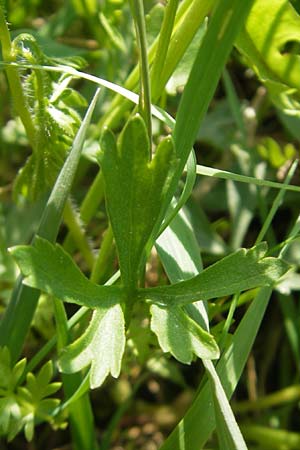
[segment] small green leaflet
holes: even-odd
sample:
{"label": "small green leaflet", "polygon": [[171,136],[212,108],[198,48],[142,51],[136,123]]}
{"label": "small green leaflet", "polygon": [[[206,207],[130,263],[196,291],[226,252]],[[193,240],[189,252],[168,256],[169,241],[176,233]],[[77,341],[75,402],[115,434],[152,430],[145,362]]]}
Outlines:
{"label": "small green leaflet", "polygon": [[169,352],[179,361],[187,364],[191,363],[194,354],[203,359],[217,359],[219,356],[219,350],[214,338],[185,313],[182,308],[175,306],[164,308],[154,304],[151,307],[152,320],[151,321],[151,329],[157,336],[161,347],[164,352]]}
{"label": "small green leaflet", "polygon": [[119,303],[109,308],[97,308],[94,312],[90,323],[87,329],[82,336],[69,346],[62,351],[59,361],[59,366],[62,372],[71,373],[79,371],[87,366],[91,365],[90,378],[90,385],[92,389],[101,386],[101,385],[110,372],[114,378],[118,378],[121,368],[121,363],[125,345],[125,326],[123,312]]}
{"label": "small green leaflet", "polygon": [[66,302],[73,303],[91,308],[112,306],[121,300],[121,289],[116,286],[100,286],[93,283],[87,279],[73,261],[69,254],[67,254],[59,244],[53,245],[48,241],[37,236],[32,246],[17,246],[10,249],[11,253],[16,260],[24,276],[23,283],[27,285],[40,290],[56,297]]}
{"label": "small green leaflet", "polygon": [[135,288],[138,283],[141,261],[146,247],[153,236],[153,230],[158,219],[166,192],[169,187],[170,180],[176,166],[176,161],[173,143],[170,137],[165,138],[157,147],[154,158],[150,160],[151,151],[146,128],[143,120],[138,114],[129,120],[117,142],[110,130],[105,130],[100,141],[101,152],[98,157],[101,165],[105,182],[107,207],[115,238],[119,259],[121,274],[123,282],[126,287]]}
{"label": "small green leaflet", "polygon": [[203,271],[198,275],[188,280],[171,285],[153,288],[139,289],[139,297],[162,306],[181,305],[192,303],[198,300],[207,300],[262,286],[273,285],[289,268],[288,264],[278,258],[264,257],[267,251],[267,243],[262,243],[250,249],[241,249],[220,260]]}

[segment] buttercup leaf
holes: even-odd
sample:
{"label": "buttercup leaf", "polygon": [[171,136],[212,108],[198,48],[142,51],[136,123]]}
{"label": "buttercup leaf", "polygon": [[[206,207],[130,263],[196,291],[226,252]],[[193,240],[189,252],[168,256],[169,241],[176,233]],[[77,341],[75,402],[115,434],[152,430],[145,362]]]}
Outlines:
{"label": "buttercup leaf", "polygon": [[33,246],[16,246],[10,250],[17,262],[24,276],[24,284],[41,290],[66,302],[73,303],[92,308],[102,305],[111,305],[116,303],[121,297],[121,288],[114,286],[100,286],[93,283],[87,279],[75,264],[70,256],[58,244],[54,245],[42,238],[36,237]]}
{"label": "buttercup leaf", "polygon": [[176,164],[175,154],[172,140],[169,136],[159,144],[154,157],[150,162],[150,146],[145,125],[141,117],[137,115],[129,120],[117,143],[110,131],[105,130],[102,136],[100,144],[101,150],[99,158],[105,182],[107,207],[115,238],[119,259],[121,273],[123,282],[126,287],[136,287],[139,277],[140,266],[145,248],[151,239],[161,208],[164,197],[169,185],[170,178]]}
{"label": "buttercup leaf", "polygon": [[149,300],[154,303],[162,305],[180,305],[192,303],[198,300],[207,300],[262,286],[273,285],[289,269],[289,265],[282,260],[277,258],[264,257],[267,250],[267,243],[262,243],[250,249],[241,249],[215,263],[193,278],[171,285],[154,288],[140,289],[139,296]]}
{"label": "buttercup leaf", "polygon": [[121,305],[117,304],[109,308],[98,308],[94,313],[88,328],[80,338],[63,350],[59,362],[59,366],[62,371],[68,373],[76,372],[90,365],[91,365],[90,380],[90,384],[91,388],[97,388],[102,384],[109,373],[116,378],[119,376],[122,358],[125,346],[125,326],[123,313]]}
{"label": "buttercup leaf", "polygon": [[192,319],[184,312],[182,308],[175,306],[164,308],[157,305],[151,305],[151,312],[152,316],[151,325],[151,329],[157,336],[161,347],[165,352],[169,352],[177,359],[181,362],[188,364],[192,361],[194,354],[203,359],[217,359],[219,356],[219,349],[212,335],[203,329]]}

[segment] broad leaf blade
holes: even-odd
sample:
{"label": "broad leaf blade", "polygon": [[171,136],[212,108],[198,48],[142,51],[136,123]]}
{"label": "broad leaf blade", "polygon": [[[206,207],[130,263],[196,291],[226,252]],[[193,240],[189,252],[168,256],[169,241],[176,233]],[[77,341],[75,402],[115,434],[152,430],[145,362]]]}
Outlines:
{"label": "broad leaf blade", "polygon": [[79,371],[91,364],[90,381],[91,388],[98,388],[109,374],[116,378],[118,377],[121,369],[121,363],[125,345],[125,326],[123,312],[120,304],[116,304],[109,308],[99,308],[95,310],[89,326],[83,335],[79,339],[63,350],[59,362],[59,366],[62,371],[67,373],[71,373]]}
{"label": "broad leaf blade", "polygon": [[282,260],[268,257],[264,257],[267,251],[267,247],[266,243],[262,243],[248,250],[241,249],[226,257],[209,267],[192,279],[168,286],[164,286],[155,288],[140,289],[139,296],[157,304],[164,305],[180,305],[192,303],[198,300],[205,300],[233,294],[237,292],[246,290],[257,287],[272,285],[288,270],[289,266]]}
{"label": "broad leaf blade", "polygon": [[66,302],[74,303],[91,308],[95,308],[102,305],[112,305],[121,299],[121,289],[115,286],[100,286],[93,283],[87,279],[76,265],[70,256],[58,244],[54,245],[49,243],[47,240],[37,237],[32,246],[18,246],[14,247],[10,250],[17,262],[24,276],[24,284],[33,287],[56,297]]}
{"label": "broad leaf blade", "polygon": [[191,363],[194,354],[201,358],[208,359],[217,359],[219,356],[219,349],[212,335],[205,331],[179,307],[175,306],[174,307],[162,308],[156,305],[151,305],[151,312],[152,315],[151,326],[152,331],[157,335],[160,345],[164,352],[169,352],[177,359],[182,362],[187,364]]}
{"label": "broad leaf blade", "polygon": [[169,184],[169,180],[176,161],[172,140],[167,138],[159,144],[154,158],[150,162],[150,146],[145,125],[140,116],[136,115],[129,120],[122,133],[118,142],[116,143],[112,134],[107,130],[103,133],[100,145],[101,152],[99,157],[104,176],[108,211],[114,234],[118,252],[122,279],[126,286],[135,287],[138,281],[140,265],[144,250],[151,237],[161,209],[162,202]]}

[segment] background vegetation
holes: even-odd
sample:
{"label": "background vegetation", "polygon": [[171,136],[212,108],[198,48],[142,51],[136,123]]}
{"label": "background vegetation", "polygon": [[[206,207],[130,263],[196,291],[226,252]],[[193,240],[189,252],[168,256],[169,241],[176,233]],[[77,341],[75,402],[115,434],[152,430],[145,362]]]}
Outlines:
{"label": "background vegetation", "polygon": [[[297,164],[299,145],[299,1],[212,1],[173,1],[73,0],[52,2],[7,0],[0,12],[1,69],[0,74],[0,296],[2,319],[0,330],[0,449],[132,449],[155,450],[240,449],[283,450],[300,449],[299,382],[300,358],[299,309],[299,170]],[[115,344],[109,331],[94,332],[88,325],[102,321],[94,297],[123,295],[117,280],[119,263],[128,298],[135,295],[135,284],[156,290],[140,290],[137,305],[128,302],[107,321],[107,328],[122,328],[123,311],[128,329],[123,360],[120,340]],[[114,138],[105,127],[122,136],[117,150],[123,155],[129,154],[136,140],[146,153],[155,148],[160,172],[140,162],[138,153],[117,172],[117,160],[108,161]],[[170,284],[197,276],[200,271],[204,276],[202,282],[173,292],[186,314],[181,320],[176,309],[168,310],[161,299],[171,291],[163,289]],[[129,234],[126,199],[135,191],[132,223],[136,234],[133,257],[125,247]],[[52,189],[72,145],[73,164]],[[201,270],[217,262],[222,265],[209,277]],[[177,119],[173,136],[175,151],[166,136],[173,132],[174,122],[170,116]],[[20,267],[30,287],[20,287]],[[148,101],[157,106],[150,121]],[[37,233],[43,240],[35,239],[34,247],[25,247]],[[139,13],[143,4],[146,29]],[[257,245],[252,253],[239,250]],[[96,310],[91,323],[88,307]],[[147,99],[147,83],[151,84],[151,97]],[[195,159],[187,157],[193,144]],[[51,190],[53,202],[45,206]],[[48,241],[62,244],[56,250]],[[145,181],[156,176],[154,186]],[[63,351],[73,341],[68,356]],[[21,245],[13,251],[15,259],[7,249]],[[109,290],[101,285],[117,283]],[[41,66],[52,66],[53,70],[41,70]],[[24,66],[18,72],[12,63]],[[150,326],[149,299],[153,318]],[[148,59],[142,56],[147,44]],[[237,279],[235,289],[227,287]],[[102,86],[95,97],[96,84]],[[231,399],[232,411],[224,395]],[[131,118],[138,110],[141,117]],[[141,92],[140,102],[134,93]]]}

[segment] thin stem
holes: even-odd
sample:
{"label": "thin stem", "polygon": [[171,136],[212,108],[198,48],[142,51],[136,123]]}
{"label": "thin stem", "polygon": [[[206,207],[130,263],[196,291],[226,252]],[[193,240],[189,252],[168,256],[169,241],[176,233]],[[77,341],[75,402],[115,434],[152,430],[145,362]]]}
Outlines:
{"label": "thin stem", "polygon": [[157,47],[156,54],[152,67],[151,72],[151,82],[152,94],[153,98],[158,98],[160,95],[160,78],[162,70],[164,66],[166,57],[170,42],[170,40],[174,25],[176,13],[179,2],[179,0],[170,0],[167,4],[165,9],[165,13],[160,33]]}
{"label": "thin stem", "polygon": [[99,283],[99,282],[105,273],[108,260],[112,252],[113,248],[113,234],[112,229],[110,224],[105,232],[101,246],[90,277],[91,281],[95,283]]}
{"label": "thin stem", "polygon": [[[10,67],[6,67],[5,69],[15,109],[21,120],[23,124],[28,138],[33,149],[35,145],[35,130],[33,122],[29,111],[27,108],[20,79],[16,68]],[[3,60],[10,62],[14,60],[11,50],[11,41],[9,32],[3,9],[0,5],[0,44],[1,42]]]}
{"label": "thin stem", "polygon": [[[283,189],[278,192],[278,193],[274,201],[265,221],[257,237],[255,244],[256,244],[260,243],[263,239],[266,233],[269,228],[272,221],[275,215],[283,200],[285,194],[285,190]],[[291,180],[293,176],[298,165],[298,161],[296,160],[292,164],[284,181],[284,184],[288,184]]]}
{"label": "thin stem", "polygon": [[82,225],[79,218],[74,210],[70,199],[69,198],[65,206],[64,213],[64,221],[68,227],[71,233],[72,237],[76,244],[77,248],[81,251],[82,255],[85,259],[85,260],[90,270],[94,266],[95,258],[93,252],[87,239],[82,228]]}
{"label": "thin stem", "polygon": [[143,2],[142,0],[130,0],[131,7],[134,20],[139,51],[140,77],[140,90],[139,105],[140,113],[144,119],[148,130],[149,141],[151,142],[152,138],[151,111],[151,93],[149,71],[148,58],[146,34],[145,20],[145,16]]}
{"label": "thin stem", "polygon": [[[100,205],[104,199],[104,187],[103,176],[101,171],[99,171],[88,191],[84,199],[80,208],[80,218],[85,225],[89,223],[92,218],[95,214]],[[69,231],[66,237],[63,245],[66,251],[72,253],[76,247],[76,243],[73,237]]]}

